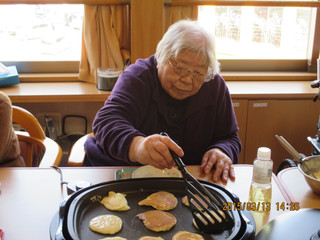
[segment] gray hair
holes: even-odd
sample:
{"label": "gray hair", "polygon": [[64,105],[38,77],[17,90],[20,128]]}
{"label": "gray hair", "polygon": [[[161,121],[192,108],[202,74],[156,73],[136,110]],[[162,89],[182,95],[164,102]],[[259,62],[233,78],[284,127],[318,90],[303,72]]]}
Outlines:
{"label": "gray hair", "polygon": [[208,68],[209,74],[214,75],[218,73],[220,69],[220,65],[216,57],[214,36],[213,36],[206,30],[195,21],[189,20],[180,20],[169,27],[168,31],[164,35],[158,44],[156,51],[155,56],[159,65],[164,64],[171,58],[176,59],[182,51],[191,51],[202,57],[202,63],[207,64],[208,62]]}

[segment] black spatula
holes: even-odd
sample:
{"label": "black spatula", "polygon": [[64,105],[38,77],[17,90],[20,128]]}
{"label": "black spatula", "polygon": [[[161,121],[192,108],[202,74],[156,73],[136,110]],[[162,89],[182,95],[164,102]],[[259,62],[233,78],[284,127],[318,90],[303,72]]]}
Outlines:
{"label": "black spatula", "polygon": [[[183,176],[186,188],[187,196],[190,208],[194,219],[197,225],[200,230],[206,233],[212,234],[221,232],[225,230],[231,229],[234,225],[234,221],[230,214],[230,212],[226,210],[223,210],[223,202],[225,201],[218,196],[214,196],[195,178],[186,170],[185,165],[180,157],[172,151],[170,149],[170,152],[176,165],[181,172]],[[161,135],[169,137],[167,133],[162,132]]]}

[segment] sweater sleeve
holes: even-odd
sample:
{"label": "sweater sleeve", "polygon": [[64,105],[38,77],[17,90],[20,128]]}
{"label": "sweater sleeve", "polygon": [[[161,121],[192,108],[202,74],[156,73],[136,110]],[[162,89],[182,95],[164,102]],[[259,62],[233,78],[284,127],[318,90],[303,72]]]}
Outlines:
{"label": "sweater sleeve", "polygon": [[135,136],[144,136],[144,134],[137,130],[144,118],[148,105],[150,101],[151,92],[150,81],[146,81],[153,77],[149,70],[142,74],[134,74],[129,71],[125,71],[119,78],[111,95],[105,103],[105,105],[98,111],[93,124],[93,130],[97,143],[107,156],[117,161],[121,161],[130,162],[129,157],[129,149],[132,141]]}

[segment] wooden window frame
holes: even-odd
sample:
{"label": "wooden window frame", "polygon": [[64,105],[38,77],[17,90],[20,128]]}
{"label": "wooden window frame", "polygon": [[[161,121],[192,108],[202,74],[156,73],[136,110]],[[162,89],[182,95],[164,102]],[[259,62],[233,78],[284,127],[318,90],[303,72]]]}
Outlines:
{"label": "wooden window frame", "polygon": [[[320,47],[320,0],[316,1],[276,1],[258,0],[254,1],[246,0],[207,0],[205,1],[195,0],[97,0],[0,0],[0,4],[78,4],[101,5],[130,4],[131,28],[137,29],[131,32],[131,57],[133,62],[140,57],[146,57],[154,53],[155,47],[157,43],[161,38],[164,32],[163,25],[159,20],[156,24],[157,33],[155,33],[154,21],[147,21],[141,17],[137,20],[132,18],[137,15],[141,16],[141,11],[148,10],[156,11],[156,14],[150,13],[146,17],[163,15],[163,8],[165,5],[178,6],[217,5],[218,6],[255,6],[278,7],[310,7],[314,8],[314,21],[312,41],[311,47],[306,60],[219,60],[224,67],[221,71],[232,72],[246,72],[250,73],[255,72],[289,72],[306,73],[306,75],[316,72],[316,61],[319,57]],[[36,62],[34,63],[42,66],[43,72],[35,71],[42,77],[36,78],[35,74],[31,75],[27,74],[22,76],[22,81],[27,78],[27,81],[41,81],[47,79],[55,81],[62,76],[61,81],[66,81],[66,79],[75,80],[79,63],[77,60],[72,62],[58,62],[54,64],[51,62]],[[8,63],[21,66],[24,72],[35,72],[31,63],[25,62],[14,63],[13,61]],[[146,36],[152,29],[153,35],[149,40],[148,48],[141,39],[141,36]],[[71,71],[64,66],[73,66]],[[254,66],[250,69],[246,66]],[[289,64],[292,68],[287,68]]]}

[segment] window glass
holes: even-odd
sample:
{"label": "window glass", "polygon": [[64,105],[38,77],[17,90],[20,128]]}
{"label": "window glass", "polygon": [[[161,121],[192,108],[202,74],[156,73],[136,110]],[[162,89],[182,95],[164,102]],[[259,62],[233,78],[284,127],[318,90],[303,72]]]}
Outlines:
{"label": "window glass", "polygon": [[203,26],[210,30],[215,35],[216,43],[217,57],[220,59],[307,59],[311,13],[311,8],[289,7],[268,7],[224,6],[199,6],[199,20]]}
{"label": "window glass", "polygon": [[5,61],[16,61],[14,62],[24,61],[79,61],[81,52],[81,42],[83,11],[84,13],[83,5],[69,4],[60,4],[28,5],[0,5],[0,62]]}

